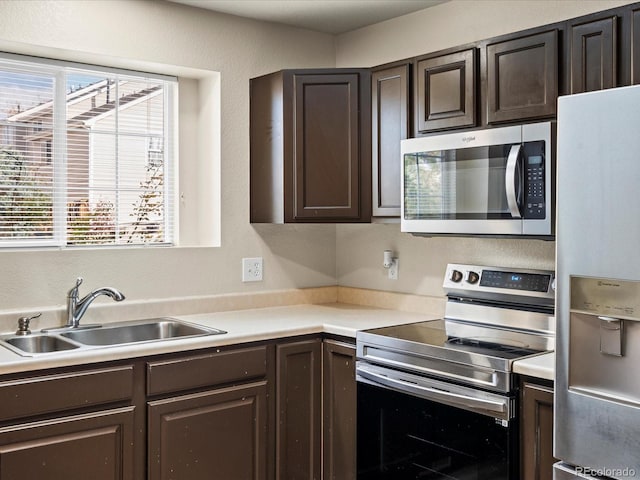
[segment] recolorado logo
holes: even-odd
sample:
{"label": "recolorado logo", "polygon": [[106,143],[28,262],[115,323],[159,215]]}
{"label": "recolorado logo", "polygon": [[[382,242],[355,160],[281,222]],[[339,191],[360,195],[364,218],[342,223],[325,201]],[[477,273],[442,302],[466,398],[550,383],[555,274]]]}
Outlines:
{"label": "recolorado logo", "polygon": [[576,467],[576,473],[580,475],[587,475],[591,477],[595,476],[598,477],[607,476],[605,477],[624,478],[636,478],[636,470],[632,468],[610,468],[594,469],[586,467]]}

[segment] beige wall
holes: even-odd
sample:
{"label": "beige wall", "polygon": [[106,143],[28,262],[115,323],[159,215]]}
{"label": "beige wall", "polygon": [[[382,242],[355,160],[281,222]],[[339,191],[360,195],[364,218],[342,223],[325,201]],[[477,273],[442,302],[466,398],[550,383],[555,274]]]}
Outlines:
{"label": "beige wall", "polygon": [[[337,272],[339,285],[439,296],[443,295],[441,277],[448,262],[554,269],[555,243],[532,240],[481,239],[461,238],[423,238],[401,233],[399,224],[337,226]],[[467,43],[566,19],[630,3],[629,1],[541,0],[510,0],[506,1],[486,0],[453,0],[440,5],[338,36],[336,43],[337,67],[356,66],[369,67],[444,49]],[[400,258],[399,280],[388,280],[387,271],[381,266],[384,249],[394,249]]]}
{"label": "beige wall", "polygon": [[[0,50],[172,74],[184,77],[185,95],[181,96],[180,113],[183,131],[180,151],[183,163],[190,163],[188,171],[181,176],[181,190],[195,193],[205,206],[186,195],[188,226],[181,225],[190,244],[198,245],[198,238],[221,239],[221,248],[201,246],[165,249],[133,249],[0,251],[0,312],[25,312],[61,305],[76,276],[85,276],[83,291],[108,284],[120,288],[130,300],[137,300],[259,291],[335,284],[439,295],[442,271],[449,260],[549,268],[553,267],[553,242],[477,239],[419,238],[400,233],[398,225],[333,226],[329,225],[248,225],[249,98],[248,81],[252,77],[287,67],[318,67],[337,66],[371,66],[625,3],[620,1],[456,1],[336,37],[302,30],[252,21],[155,0],[43,0],[0,0]],[[264,256],[265,282],[253,284],[241,284],[241,257]],[[399,281],[388,281],[382,266],[382,249],[395,248],[401,259]],[[208,221],[213,215],[222,217],[219,226]],[[211,107],[220,104],[220,112]]]}
{"label": "beige wall", "polygon": [[[287,67],[333,66],[335,61],[334,38],[329,35],[253,21],[161,1],[100,0],[84,1],[35,1],[5,0],[0,2],[0,50],[193,77],[183,82],[191,94],[183,96],[180,108],[186,124],[200,129],[190,138],[181,142],[180,149],[184,163],[193,162],[190,177],[185,174],[181,185],[188,202],[190,192],[216,187],[214,165],[220,161],[221,190],[209,196],[212,201],[195,209],[192,200],[188,214],[197,219],[185,233],[192,243],[198,235],[215,239],[216,231],[197,232],[200,224],[216,213],[218,201],[221,214],[221,248],[212,247],[43,251],[0,251],[0,311],[25,312],[64,304],[66,293],[78,275],[86,278],[81,293],[100,286],[109,285],[119,288],[132,300],[258,291],[335,284],[335,226],[251,226],[248,221],[249,107],[249,78]],[[241,257],[264,256],[265,281],[253,284],[241,284]],[[221,107],[219,115],[210,110],[217,96],[215,71],[220,72],[219,96]],[[215,122],[220,125],[220,137],[215,136]]]}
{"label": "beige wall", "polygon": [[451,0],[446,3],[340,35],[336,38],[336,50],[337,66],[357,66],[368,67],[432,52],[537,26],[564,20],[634,2],[629,0]]}

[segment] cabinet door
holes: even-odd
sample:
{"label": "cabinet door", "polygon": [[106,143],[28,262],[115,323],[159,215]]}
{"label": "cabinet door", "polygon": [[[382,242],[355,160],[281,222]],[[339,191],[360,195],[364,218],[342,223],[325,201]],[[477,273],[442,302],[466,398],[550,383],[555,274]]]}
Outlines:
{"label": "cabinet door", "polygon": [[323,348],[323,383],[324,387],[323,398],[323,423],[324,447],[323,451],[324,475],[325,480],[333,480],[352,479],[356,478],[356,395],[357,391],[355,377],[355,346],[329,340],[325,340]]}
{"label": "cabinet door", "polygon": [[615,15],[582,23],[570,23],[568,30],[570,41],[570,64],[569,71],[571,76],[570,87],[570,94],[580,93],[611,88],[617,86],[617,18]]}
{"label": "cabinet door", "polygon": [[400,216],[401,169],[400,142],[408,137],[409,129],[409,64],[404,64],[372,72],[372,149],[373,169],[372,174],[373,216]]}
{"label": "cabinet door", "polygon": [[266,464],[267,434],[267,383],[263,381],[150,402],[148,406],[148,468],[150,480],[160,480],[263,479],[267,478]]}
{"label": "cabinet door", "polygon": [[525,382],[522,388],[522,404],[521,408],[522,414],[522,441],[521,452],[522,470],[521,479],[526,480],[551,480],[553,476],[553,464],[557,461],[553,456],[553,389],[543,386]]}
{"label": "cabinet door", "polygon": [[278,345],[276,364],[277,368],[276,393],[277,398],[276,471],[276,479],[299,480],[321,479],[321,387],[321,340],[315,339]]}
{"label": "cabinet door", "polygon": [[293,126],[294,184],[293,213],[295,221],[350,220],[357,221],[361,220],[368,221],[371,215],[370,196],[371,175],[370,148],[370,119],[368,104],[361,96],[366,91],[366,98],[370,99],[370,77],[355,72],[337,74],[294,74]]}
{"label": "cabinet door", "polygon": [[472,126],[476,124],[475,106],[476,102],[476,52],[474,48],[462,51],[430,58],[418,59],[416,67],[416,85],[417,93],[416,97],[417,131],[421,133],[444,129]]}
{"label": "cabinet door", "polygon": [[106,411],[8,427],[0,429],[0,479],[5,480],[15,479],[80,480],[134,480],[133,467],[134,455],[133,450],[134,406]]}
{"label": "cabinet door", "polygon": [[487,74],[487,122],[492,123],[553,116],[556,114],[556,103],[558,92],[558,30],[551,31],[510,39],[487,45],[486,50]]}
{"label": "cabinet door", "polygon": [[631,49],[632,53],[631,66],[631,85],[640,84],[640,8],[636,8],[631,11]]}

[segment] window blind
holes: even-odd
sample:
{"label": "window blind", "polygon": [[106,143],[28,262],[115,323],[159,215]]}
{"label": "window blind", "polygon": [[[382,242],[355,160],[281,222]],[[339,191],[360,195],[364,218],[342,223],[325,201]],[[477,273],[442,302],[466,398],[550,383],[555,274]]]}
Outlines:
{"label": "window blind", "polygon": [[171,245],[174,240],[174,164],[172,156],[174,126],[170,124],[176,80],[135,72],[110,71],[103,67],[89,67],[46,60],[0,56],[0,247],[41,246],[152,245]]}

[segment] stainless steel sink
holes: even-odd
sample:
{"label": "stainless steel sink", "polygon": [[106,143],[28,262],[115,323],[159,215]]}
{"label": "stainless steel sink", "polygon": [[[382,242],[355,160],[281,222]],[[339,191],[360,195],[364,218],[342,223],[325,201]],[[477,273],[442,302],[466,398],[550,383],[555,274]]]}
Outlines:
{"label": "stainless steel sink", "polygon": [[172,318],[165,317],[126,322],[121,322],[88,328],[61,328],[49,330],[45,333],[33,334],[21,336],[15,335],[7,335],[0,338],[0,344],[13,351],[23,356],[36,356],[72,350],[85,350],[148,342],[166,341],[193,337],[225,334],[225,331],[184,322]]}
{"label": "stainless steel sink", "polygon": [[71,330],[61,333],[62,337],[87,345],[96,346],[107,346],[181,338],[197,336],[223,334],[224,331],[181,322],[170,318],[159,318],[132,322],[126,322],[89,329]]}
{"label": "stainless steel sink", "polygon": [[79,348],[79,346],[56,336],[33,334],[35,335],[18,336],[6,338],[2,340],[10,349],[20,354],[24,352],[31,354],[39,354],[65,351]]}

